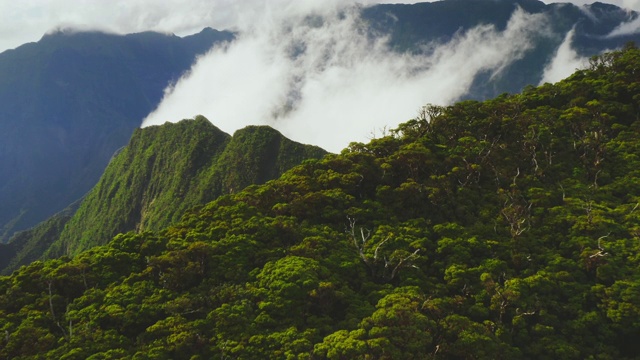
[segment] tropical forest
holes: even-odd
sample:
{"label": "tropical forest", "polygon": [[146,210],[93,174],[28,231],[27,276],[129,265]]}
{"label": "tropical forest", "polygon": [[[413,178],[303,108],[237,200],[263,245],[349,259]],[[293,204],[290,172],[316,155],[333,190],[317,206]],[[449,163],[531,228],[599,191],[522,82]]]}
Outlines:
{"label": "tropical forest", "polygon": [[[527,87],[519,94],[504,94],[487,101],[465,100],[449,106],[425,105],[414,118],[395,128],[377,131],[367,143],[352,143],[337,155],[287,142],[271,129],[248,128],[230,137],[201,118],[136,130],[130,143],[115,156],[99,183],[85,198],[73,218],[50,228],[45,256],[0,276],[0,359],[598,359],[635,359],[640,353],[640,79],[640,49],[630,43],[623,49],[592,57],[587,68],[558,83]],[[232,140],[244,137],[270,159],[251,163],[238,157],[257,158]],[[80,243],[64,242],[66,234]]]}

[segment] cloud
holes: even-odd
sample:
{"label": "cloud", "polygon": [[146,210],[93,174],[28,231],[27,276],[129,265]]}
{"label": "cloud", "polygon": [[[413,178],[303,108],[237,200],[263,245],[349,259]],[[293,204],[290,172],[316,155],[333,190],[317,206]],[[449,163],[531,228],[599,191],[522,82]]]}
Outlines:
{"label": "cloud", "polygon": [[[640,11],[640,0],[622,0],[620,5],[618,5],[618,6],[632,10],[639,11]],[[613,3],[616,4],[615,0]]]}
{"label": "cloud", "polygon": [[640,17],[636,14],[629,14],[632,18],[627,22],[621,24],[614,29],[608,34],[604,37],[610,38],[620,36],[637,34],[640,30]]}
{"label": "cloud", "polygon": [[515,11],[505,30],[501,33],[492,26],[481,26],[458,35],[447,44],[431,44],[427,56],[402,54],[390,51],[384,38],[372,40],[364,34],[355,8],[341,6],[339,1],[331,2],[332,6],[305,7],[293,2],[282,1],[277,12],[268,7],[255,10],[255,18],[248,17],[239,22],[246,25],[237,41],[224,48],[214,49],[195,64],[188,75],[167,91],[163,103],[143,121],[145,126],[192,117],[196,114],[203,114],[224,131],[231,132],[250,124],[266,124],[275,127],[294,140],[319,145],[331,151],[339,151],[353,141],[364,141],[371,132],[384,127],[394,126],[415,116],[418,108],[427,103],[450,104],[466,93],[477,73],[487,70],[496,75],[513,61],[522,57],[532,46],[533,37],[542,34],[547,25],[545,16],[527,14],[519,9]]}
{"label": "cloud", "polygon": [[[108,1],[92,0],[22,0],[18,1],[0,0],[0,52],[30,42],[37,41],[44,34],[59,27],[99,30],[103,30],[120,34],[152,30],[180,35],[188,35],[199,31],[208,25],[219,30],[236,28],[243,11],[260,8],[266,3],[280,4],[282,0],[162,0],[112,0]],[[612,4],[640,11],[640,0],[609,0]],[[380,3],[414,3],[418,1],[352,0],[344,0],[345,3],[356,1],[365,5]],[[299,0],[302,6],[316,5],[321,6],[328,2],[336,4],[336,0]],[[576,4],[585,4],[594,2],[594,0],[570,0]],[[553,1],[545,0],[545,4]]]}
{"label": "cloud", "polygon": [[85,0],[26,0],[24,1],[0,1],[0,51],[9,48],[13,48],[27,42],[34,41],[53,29],[63,27],[100,30],[117,33],[127,33],[151,30],[172,33],[194,33],[211,24],[226,26],[232,25],[225,21],[231,0],[192,0],[188,1],[172,0],[157,1],[145,0],[130,1],[126,0],[103,1]]}
{"label": "cloud", "polygon": [[628,16],[629,20],[619,25],[608,34],[604,37],[609,38],[628,35],[632,35],[640,33],[640,17],[637,12],[640,11],[640,0],[621,0],[621,4],[616,4],[619,6],[628,10]]}
{"label": "cloud", "polygon": [[574,28],[568,32],[563,41],[557,50],[551,62],[545,67],[542,80],[541,80],[540,84],[557,82],[567,77],[576,71],[576,69],[582,69],[586,67],[589,59],[578,55],[576,51],[572,48],[571,44],[575,35],[575,28]]}
{"label": "cloud", "polygon": [[[640,0],[609,0],[607,1],[600,1],[598,2],[607,3],[631,10],[640,11]],[[545,4],[556,3],[571,3],[579,6],[592,4],[599,1],[598,0],[542,0]]]}
{"label": "cloud", "polygon": [[[198,32],[208,26],[221,30],[236,28],[244,12],[263,7],[270,3],[275,10],[282,1],[276,0],[151,0],[24,0],[18,1],[0,0],[0,52],[17,47],[25,43],[37,41],[44,34],[56,28],[71,28],[106,31],[121,34],[145,31],[156,31],[181,35],[186,35]],[[300,0],[300,6],[324,6],[324,4],[338,1]],[[381,2],[377,0],[360,1],[366,4]]]}

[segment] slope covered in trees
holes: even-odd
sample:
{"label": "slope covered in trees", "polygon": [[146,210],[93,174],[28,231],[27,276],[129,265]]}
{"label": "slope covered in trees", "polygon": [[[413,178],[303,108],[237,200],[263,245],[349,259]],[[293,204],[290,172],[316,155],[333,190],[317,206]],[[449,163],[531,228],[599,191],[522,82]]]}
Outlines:
{"label": "slope covered in trees", "polygon": [[354,143],[340,154],[304,162],[277,179],[223,197],[188,212],[179,223],[162,231],[120,234],[106,244],[70,257],[34,263],[0,280],[0,358],[102,358],[383,359],[540,359],[636,359],[640,332],[640,205],[640,140],[640,51],[631,45],[624,50],[592,59],[591,67],[555,85],[548,84],[484,102],[468,101],[447,107],[426,106],[423,115],[366,144]]}
{"label": "slope covered in trees", "polygon": [[14,248],[14,256],[2,271],[6,273],[43,256],[47,258],[76,254],[91,247],[104,244],[119,233],[130,231],[160,230],[177,222],[187,209],[209,202],[224,194],[232,193],[252,184],[260,184],[278,177],[285,171],[307,159],[322,157],[326,152],[318,147],[296,143],[286,138],[276,130],[266,126],[252,126],[239,130],[232,136],[221,131],[201,115],[193,119],[135,130],[129,144],[115,155],[98,183],[82,201],[31,230],[19,233],[8,245]]}

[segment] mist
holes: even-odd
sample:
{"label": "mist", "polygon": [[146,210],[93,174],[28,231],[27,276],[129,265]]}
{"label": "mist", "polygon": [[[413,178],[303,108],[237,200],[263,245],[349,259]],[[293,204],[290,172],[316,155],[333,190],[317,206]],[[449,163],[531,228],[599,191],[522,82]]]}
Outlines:
{"label": "mist", "polygon": [[[145,31],[155,31],[175,34],[182,36],[198,32],[207,26],[220,30],[237,28],[242,11],[263,5],[268,0],[244,0],[240,1],[228,0],[118,0],[106,1],[84,0],[30,0],[20,1],[0,0],[0,52],[40,39],[42,35],[55,29],[68,28],[87,30],[97,30],[120,34]],[[612,4],[634,10],[640,11],[640,0],[607,0]],[[358,2],[365,5],[377,3],[415,3],[416,1],[359,0]],[[594,0],[567,0],[577,5],[594,3]],[[316,0],[300,0],[305,6],[314,2],[322,6],[326,1]],[[279,0],[273,0],[274,5],[282,2]],[[552,0],[544,0],[545,3],[552,3]],[[354,0],[343,0],[344,4]]]}
{"label": "mist", "polygon": [[608,38],[627,35],[631,35],[640,32],[640,16],[636,15],[633,19],[625,23],[621,24],[610,32],[610,33],[605,36]]}
{"label": "mist", "polygon": [[563,41],[556,52],[554,57],[550,63],[544,68],[543,77],[540,84],[557,82],[567,77],[579,69],[583,69],[587,66],[589,59],[581,56],[572,48],[571,44],[575,35],[575,27],[572,30],[568,32]]}
{"label": "mist", "polygon": [[[267,2],[276,5],[283,2],[279,0],[244,0],[240,1],[228,0],[113,0],[106,1],[92,0],[30,0],[20,1],[0,0],[0,52],[40,39],[45,34],[60,29],[93,30],[122,34],[146,31],[155,31],[165,33],[173,33],[180,36],[188,35],[199,32],[205,27],[212,27],[219,30],[235,29],[243,17],[242,13],[257,8],[263,7]],[[326,1],[310,0],[302,0],[298,3],[307,5],[313,3],[321,5]],[[381,2],[377,0],[365,0],[359,2],[366,4]],[[398,3],[414,3],[409,1],[392,1]],[[326,3],[335,2],[335,0],[330,0]]]}
{"label": "mist", "polygon": [[203,114],[221,130],[231,133],[248,125],[270,125],[295,141],[317,145],[336,153],[353,141],[366,141],[371,134],[415,117],[419,108],[428,103],[443,105],[450,104],[466,94],[475,76],[482,71],[498,76],[504,68],[530,50],[534,36],[544,36],[547,19],[542,15],[531,15],[518,8],[514,12],[505,30],[501,32],[490,26],[481,26],[457,35],[447,44],[424,44],[424,55],[409,55],[390,51],[385,37],[372,39],[365,34],[356,6],[344,6],[336,1],[329,5],[307,7],[291,2],[275,11],[269,6],[258,9],[238,23],[242,24],[238,39],[226,47],[214,49],[198,60],[189,73],[168,89],[159,107],[144,120],[143,127]]}

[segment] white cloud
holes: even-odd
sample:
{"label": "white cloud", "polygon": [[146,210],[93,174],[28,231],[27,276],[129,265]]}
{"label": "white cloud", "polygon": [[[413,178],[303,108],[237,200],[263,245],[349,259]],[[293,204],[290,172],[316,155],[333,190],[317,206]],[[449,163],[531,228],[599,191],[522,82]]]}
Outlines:
{"label": "white cloud", "polygon": [[217,24],[223,26],[231,26],[225,20],[229,7],[227,3],[234,3],[230,0],[218,0],[214,1],[200,0],[181,1],[177,0],[165,0],[161,1],[141,0],[134,1],[124,0],[103,1],[95,0],[0,0],[0,51],[18,46],[27,42],[36,41],[44,34],[56,28],[65,27],[102,30],[119,33],[126,33],[153,30],[164,32],[187,33],[197,32],[209,24]]}
{"label": "white cloud", "polygon": [[[640,0],[603,0],[599,2],[612,4],[622,8],[630,9],[631,10],[640,11]],[[543,2],[548,4],[553,3],[572,3],[576,5],[588,5],[599,1],[597,0],[542,0]]]}
{"label": "white cloud", "polygon": [[[276,0],[121,0],[0,0],[0,52],[28,42],[36,41],[44,34],[60,26],[84,29],[98,29],[122,34],[151,30],[184,35],[197,32],[208,25],[219,30],[236,28],[243,12],[260,7],[272,2],[274,8],[283,1]],[[640,0],[607,0],[612,4],[640,11]],[[363,4],[386,3],[414,3],[418,1],[376,0],[343,0],[344,3],[356,1]],[[299,0],[300,6],[324,6],[328,2],[336,4],[337,0]],[[577,4],[591,3],[596,0],[569,0]],[[553,1],[545,0],[546,4]]]}
{"label": "white cloud", "polygon": [[618,36],[631,35],[640,32],[640,16],[636,16],[631,20],[621,24],[609,33],[609,34],[605,36],[610,38]]}
{"label": "white cloud", "polygon": [[585,68],[588,63],[588,58],[579,56],[571,46],[572,41],[575,34],[575,28],[568,32],[563,41],[557,50],[552,60],[545,68],[540,84],[557,82],[567,77],[579,69]]}
{"label": "white cloud", "polygon": [[[358,0],[116,0],[0,0],[0,51],[39,39],[45,33],[61,26],[84,29],[97,29],[118,33],[126,33],[152,30],[182,35],[196,32],[207,26],[219,29],[237,29],[243,31],[240,39],[225,49],[217,49],[200,59],[191,72],[192,76],[183,79],[172,89],[168,89],[165,100],[146,123],[172,121],[202,113],[228,132],[248,124],[270,124],[297,140],[319,144],[335,152],[352,140],[361,140],[373,130],[413,118],[418,107],[426,103],[448,104],[463,95],[478,72],[487,70],[496,73],[529,49],[529,31],[544,31],[541,17],[514,16],[507,30],[501,33],[490,27],[480,27],[459,36],[446,46],[434,46],[431,57],[400,55],[387,51],[384,41],[371,42],[358,34],[358,20],[353,14],[341,19],[336,16],[337,9],[356,2],[367,4],[400,1]],[[303,25],[304,14],[323,15],[326,21],[316,26]],[[640,9],[640,0],[612,0],[613,4]],[[293,48],[304,51],[296,57],[290,56]],[[591,0],[573,0],[580,5]],[[558,62],[563,53],[558,51]]]}
{"label": "white cloud", "polygon": [[275,127],[294,140],[319,145],[331,151],[339,151],[351,141],[363,141],[372,130],[394,125],[414,117],[418,108],[426,103],[447,104],[464,95],[478,72],[487,71],[498,73],[512,61],[521,57],[531,46],[531,37],[545,30],[545,18],[541,15],[529,15],[520,10],[515,12],[504,32],[497,32],[493,26],[482,26],[459,35],[447,45],[433,45],[431,56],[399,54],[388,50],[384,40],[372,41],[359,32],[359,20],[353,11],[339,15],[338,7],[305,8],[283,6],[277,11],[261,8],[260,18],[245,22],[250,25],[242,33],[241,37],[224,49],[215,49],[199,60],[190,73],[170,90],[157,110],[145,120],[144,125],[157,124],[203,114],[224,131],[230,132],[249,124],[267,124]]}
{"label": "white cloud", "polygon": [[[44,34],[54,29],[62,27],[99,30],[122,34],[149,30],[183,35],[195,33],[208,26],[220,30],[236,28],[244,13],[269,6],[276,10],[284,1],[277,0],[139,0],[0,0],[0,52],[17,47],[25,43],[37,41]],[[338,0],[301,0],[293,4],[297,6],[315,7],[326,6],[329,2],[338,3]],[[377,0],[359,1],[365,4],[381,2]],[[392,1],[390,2],[413,3],[405,1]]]}
{"label": "white cloud", "polygon": [[628,15],[630,20],[626,22],[619,25],[606,36],[610,38],[612,37],[636,34],[640,32],[640,19],[639,15],[632,12],[640,12],[640,0],[616,0],[611,3],[628,10]]}
{"label": "white cloud", "polygon": [[612,1],[612,3],[621,7],[637,11],[640,11],[640,0],[621,0],[623,1],[617,0],[619,1]]}

